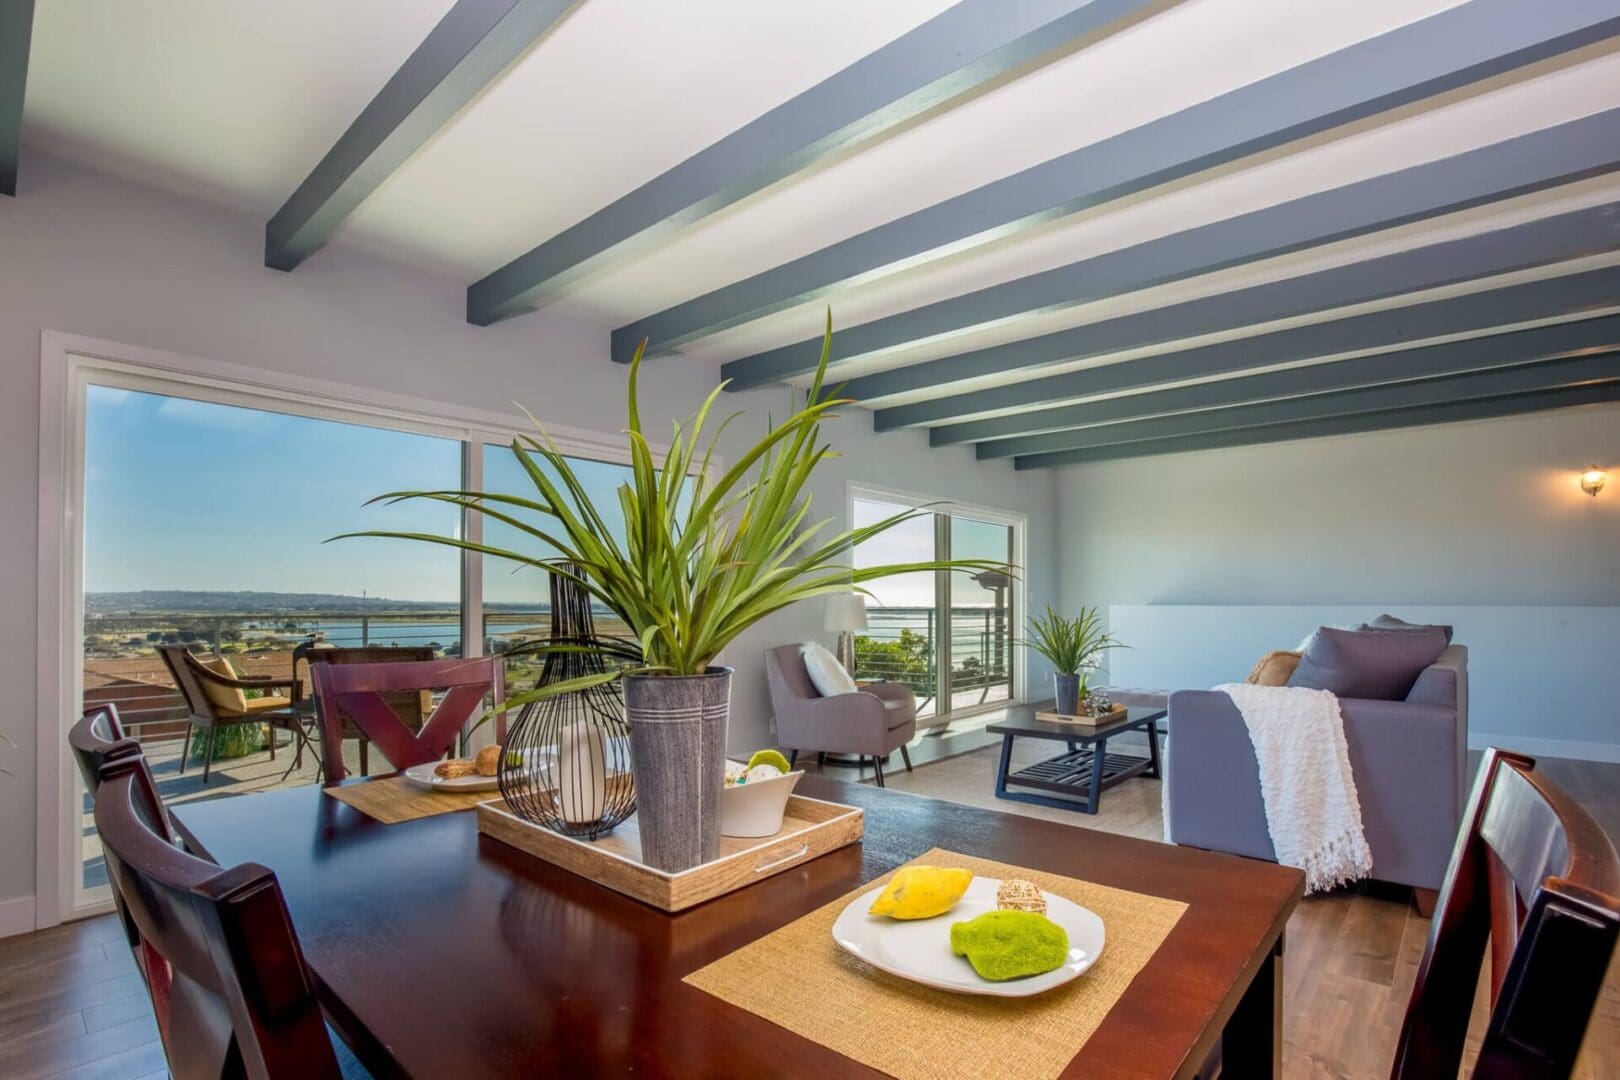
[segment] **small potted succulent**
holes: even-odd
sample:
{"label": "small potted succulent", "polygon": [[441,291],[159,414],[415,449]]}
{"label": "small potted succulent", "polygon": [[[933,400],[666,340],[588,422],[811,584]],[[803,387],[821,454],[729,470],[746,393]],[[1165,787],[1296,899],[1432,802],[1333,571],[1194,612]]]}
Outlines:
{"label": "small potted succulent", "polygon": [[1081,704],[1088,698],[1087,675],[1098,667],[1102,652],[1124,646],[1104,631],[1098,608],[1082,608],[1076,618],[1065,618],[1048,605],[1043,615],[1029,619],[1029,637],[1019,643],[1043,656],[1055,668],[1054,681],[1057,713],[1067,716],[1080,715]]}

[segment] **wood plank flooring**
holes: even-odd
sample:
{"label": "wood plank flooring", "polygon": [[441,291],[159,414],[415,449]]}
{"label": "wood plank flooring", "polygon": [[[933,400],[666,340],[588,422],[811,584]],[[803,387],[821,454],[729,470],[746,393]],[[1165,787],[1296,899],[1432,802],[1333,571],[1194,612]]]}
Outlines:
{"label": "wood plank flooring", "polygon": [[[1285,1076],[1292,1080],[1360,1080],[1387,1076],[1395,1037],[1428,932],[1428,921],[1416,915],[1407,890],[1373,884],[1304,901],[1289,923],[1285,964]],[[166,1075],[150,1006],[115,917],[104,917],[0,941],[0,1077],[17,1080],[51,1077],[120,1080]],[[907,775],[897,764],[887,773],[890,788],[1155,840],[1162,836],[1159,782],[1137,778],[1105,793],[1097,816],[995,799],[992,794],[996,749],[987,748],[938,761]],[[1611,837],[1620,837],[1620,766],[1544,759],[1541,766],[1597,816]],[[1620,967],[1612,968],[1599,1015],[1593,1020],[1577,1076],[1587,1080],[1620,1077]],[[1476,1034],[1484,1014],[1483,996],[1476,1003]],[[1040,746],[1030,744],[1027,761],[1042,752]]]}

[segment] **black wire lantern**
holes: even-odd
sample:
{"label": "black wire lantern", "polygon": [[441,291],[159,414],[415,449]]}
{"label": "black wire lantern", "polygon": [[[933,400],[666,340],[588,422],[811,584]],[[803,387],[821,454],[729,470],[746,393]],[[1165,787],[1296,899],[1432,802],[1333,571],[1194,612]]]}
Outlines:
{"label": "black wire lantern", "polygon": [[[594,839],[611,831],[636,811],[629,742],[630,733],[617,683],[612,681],[525,704],[507,733],[498,771],[499,788],[508,807],[524,819],[569,836]],[[537,687],[594,674],[605,674],[611,661],[591,648],[597,644],[589,594],[572,579],[553,572],[550,576],[551,628],[548,646],[574,646],[571,651],[547,651]],[[562,563],[562,569],[578,575],[579,567]]]}

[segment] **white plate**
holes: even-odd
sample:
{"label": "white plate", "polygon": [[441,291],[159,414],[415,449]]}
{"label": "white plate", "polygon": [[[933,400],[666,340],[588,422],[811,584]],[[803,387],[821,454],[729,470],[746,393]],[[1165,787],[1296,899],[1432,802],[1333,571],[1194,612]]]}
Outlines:
{"label": "white plate", "polygon": [[498,790],[498,777],[477,775],[452,778],[436,776],[434,770],[440,762],[431,762],[410,767],[404,770],[403,774],[407,780],[421,787],[442,792],[466,793]]}
{"label": "white plate", "polygon": [[1047,904],[1047,917],[1065,929],[1069,938],[1069,960],[1061,967],[1040,975],[999,982],[980,978],[966,958],[955,955],[950,946],[950,926],[995,909],[1000,880],[975,877],[959,903],[943,915],[924,920],[898,920],[866,913],[882,889],[876,888],[854,899],[838,917],[831,932],[839,946],[883,971],[940,989],[971,994],[1014,997],[1037,995],[1073,980],[1094,965],[1106,942],[1103,921],[1092,911],[1061,897],[1042,891]]}

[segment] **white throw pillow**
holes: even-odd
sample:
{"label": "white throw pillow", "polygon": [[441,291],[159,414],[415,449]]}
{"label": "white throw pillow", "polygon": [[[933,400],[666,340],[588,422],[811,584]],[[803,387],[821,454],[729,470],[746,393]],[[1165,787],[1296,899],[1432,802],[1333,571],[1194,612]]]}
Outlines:
{"label": "white throw pillow", "polygon": [[801,655],[811,682],[821,696],[830,697],[857,692],[859,688],[833,653],[817,642],[806,642],[801,645]]}

